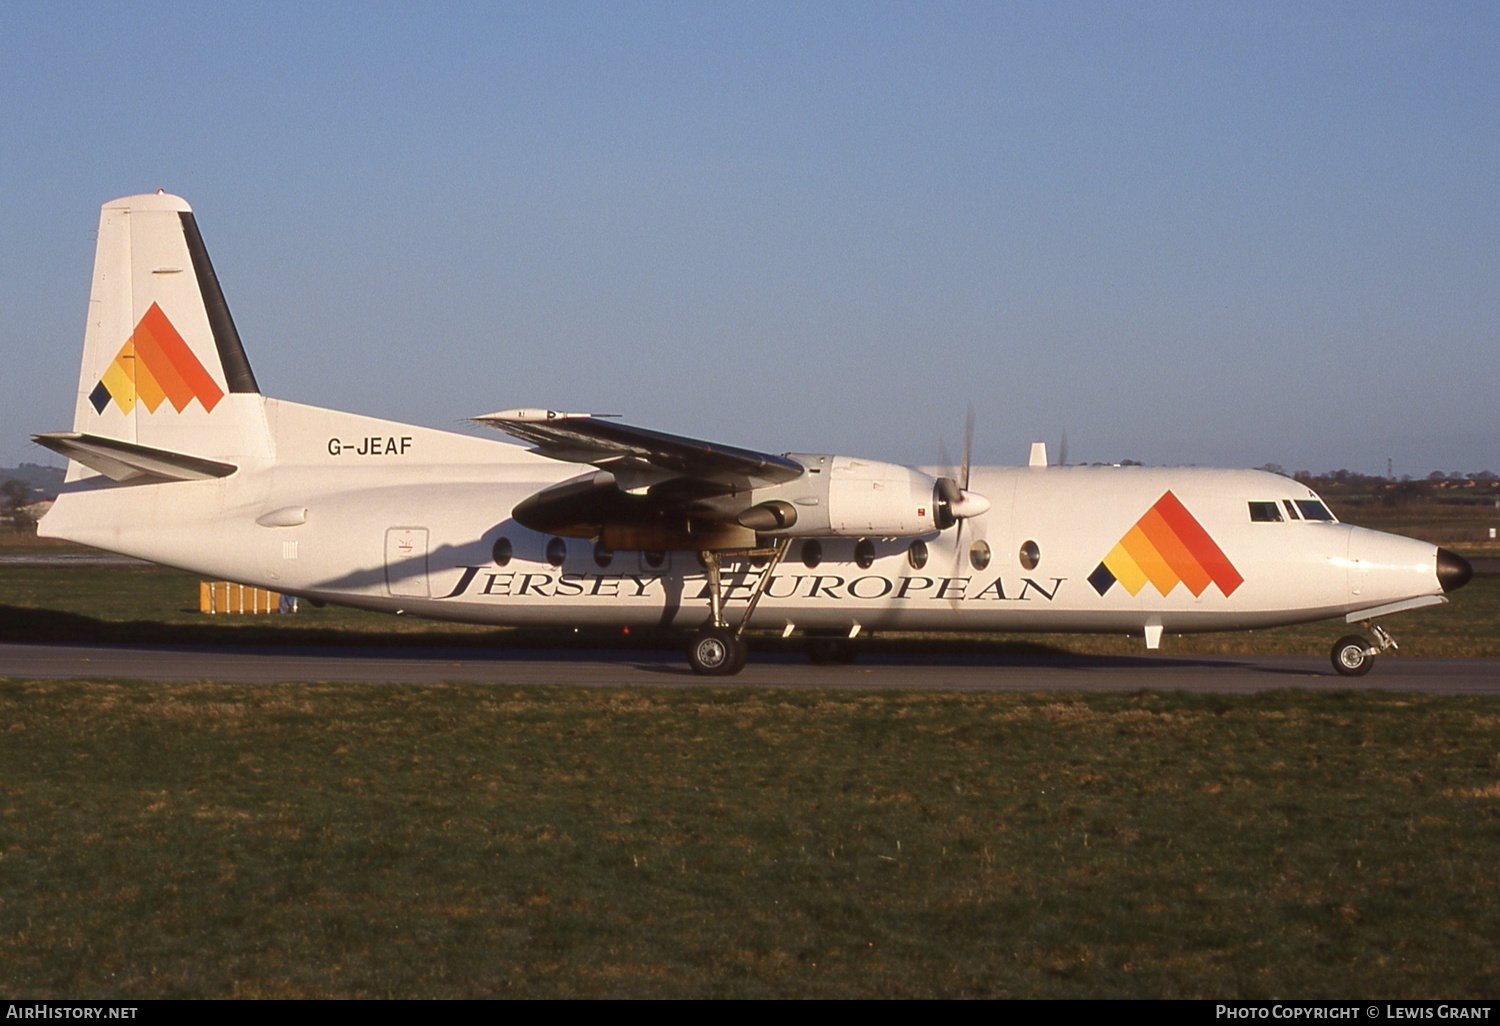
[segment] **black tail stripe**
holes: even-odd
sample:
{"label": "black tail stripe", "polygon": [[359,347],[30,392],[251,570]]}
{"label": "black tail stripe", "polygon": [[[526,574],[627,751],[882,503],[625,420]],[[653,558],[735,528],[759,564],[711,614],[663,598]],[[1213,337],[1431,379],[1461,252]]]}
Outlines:
{"label": "black tail stripe", "polygon": [[192,212],[181,212],[180,216],[186,241],[229,391],[239,393],[259,393],[259,389],[194,217]]}

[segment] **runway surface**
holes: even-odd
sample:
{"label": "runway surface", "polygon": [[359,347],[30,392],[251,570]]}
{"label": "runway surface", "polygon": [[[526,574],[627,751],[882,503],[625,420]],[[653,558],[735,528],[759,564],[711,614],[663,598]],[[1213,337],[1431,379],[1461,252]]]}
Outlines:
{"label": "runway surface", "polygon": [[1285,688],[1394,690],[1446,694],[1500,694],[1500,659],[1415,659],[1396,655],[1379,658],[1372,672],[1358,679],[1337,676],[1325,658],[1274,656],[913,656],[865,655],[849,666],[813,666],[799,656],[756,653],[743,673],[730,679],[693,676],[680,653],[664,652],[370,648],[243,648],[152,645],[106,645],[4,644],[0,646],[0,676],[25,679],[101,678],[258,683],[324,681],[419,684],[445,682],[656,687],[739,686],[949,690],[1175,690],[1217,692],[1250,692]]}

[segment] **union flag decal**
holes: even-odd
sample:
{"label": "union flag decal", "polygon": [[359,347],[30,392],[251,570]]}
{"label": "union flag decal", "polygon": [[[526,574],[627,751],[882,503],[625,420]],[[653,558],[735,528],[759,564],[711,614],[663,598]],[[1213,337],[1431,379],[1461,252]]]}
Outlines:
{"label": "union flag decal", "polygon": [[211,411],[224,394],[158,305],[153,302],[90,394],[90,402],[100,414],[111,400],[126,414],[130,414],[138,400],[153,414],[165,400],[179,413],[196,397],[206,411]]}
{"label": "union flag decal", "polygon": [[1134,597],[1149,581],[1163,597],[1182,582],[1196,598],[1213,582],[1227,598],[1243,583],[1243,578],[1207,532],[1169,489],[1121,539],[1087,579],[1101,596],[1118,582]]}

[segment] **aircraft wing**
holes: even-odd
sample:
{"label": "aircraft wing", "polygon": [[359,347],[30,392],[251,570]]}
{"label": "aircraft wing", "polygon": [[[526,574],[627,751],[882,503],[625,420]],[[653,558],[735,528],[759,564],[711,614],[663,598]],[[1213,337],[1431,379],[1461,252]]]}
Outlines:
{"label": "aircraft wing", "polygon": [[537,453],[562,461],[591,464],[612,474],[623,491],[640,494],[653,485],[679,477],[699,484],[722,486],[727,489],[762,486],[786,482],[801,476],[806,468],[787,457],[728,446],[628,425],[597,415],[520,408],[472,418],[532,444]]}

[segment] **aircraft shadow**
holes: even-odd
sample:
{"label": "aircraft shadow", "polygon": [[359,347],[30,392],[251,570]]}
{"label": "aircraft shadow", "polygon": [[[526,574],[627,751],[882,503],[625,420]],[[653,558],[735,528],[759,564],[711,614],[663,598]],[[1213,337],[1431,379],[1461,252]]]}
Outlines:
{"label": "aircraft shadow", "polygon": [[269,615],[250,617],[203,617],[201,622],[177,623],[154,620],[110,620],[64,611],[0,604],[0,642],[140,646],[190,649],[213,648],[227,652],[296,651],[301,655],[345,656],[362,651],[392,657],[440,659],[458,657],[471,660],[576,659],[579,652],[616,652],[640,658],[647,653],[673,659],[681,658],[689,633],[673,628],[636,628],[625,635],[619,628],[505,627],[459,633],[435,621],[431,630],[372,631],[301,625],[295,618]]}
{"label": "aircraft shadow", "polygon": [[[220,619],[200,624],[107,620],[66,612],[0,604],[0,642],[125,646],[160,650],[213,651],[248,655],[278,653],[321,659],[373,658],[504,663],[527,661],[566,662],[601,661],[627,663],[640,672],[679,677],[693,676],[683,654],[687,632],[667,629],[637,629],[625,638],[618,629],[502,628],[460,636],[441,629],[386,634],[328,628],[288,627],[264,620],[226,624]],[[1071,653],[1036,642],[988,644],[972,639],[905,641],[898,639],[875,639],[857,655],[856,666],[920,668],[971,667],[1001,671],[1047,669],[1105,672],[1124,670],[1236,669],[1263,675],[1309,676],[1308,668],[1246,656],[1090,655]],[[756,637],[751,640],[752,666],[808,666],[800,640]]]}
{"label": "aircraft shadow", "polygon": [[[1305,677],[1311,672],[1305,667],[1268,665],[1245,656],[1133,656],[1085,655],[1055,650],[1028,654],[955,652],[946,653],[928,647],[921,653],[868,652],[859,654],[849,665],[856,668],[883,666],[911,669],[967,667],[991,669],[999,671],[1049,669],[1067,671],[1169,670],[1200,669],[1236,669],[1251,673]],[[751,665],[809,665],[806,656],[796,652],[763,652],[752,645]],[[633,667],[642,672],[675,676],[692,675],[692,671],[679,659],[670,663],[642,663]],[[813,669],[838,669],[833,666]]]}

